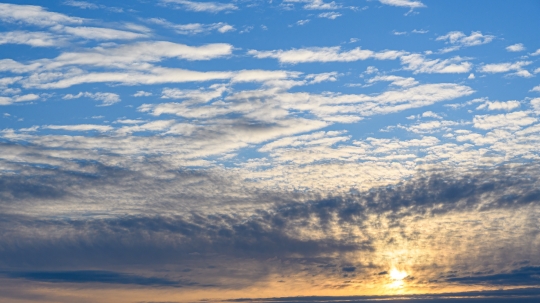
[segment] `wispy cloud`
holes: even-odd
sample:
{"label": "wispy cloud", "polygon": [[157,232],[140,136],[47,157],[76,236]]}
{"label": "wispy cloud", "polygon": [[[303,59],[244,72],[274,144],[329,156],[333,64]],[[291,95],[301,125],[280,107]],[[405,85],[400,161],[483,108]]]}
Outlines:
{"label": "wispy cloud", "polygon": [[147,21],[173,29],[177,33],[185,35],[189,35],[209,33],[209,32],[216,31],[220,33],[224,33],[232,31],[236,31],[234,27],[226,23],[221,22],[208,24],[195,23],[185,24],[174,24],[163,19],[152,18]]}
{"label": "wispy cloud", "polygon": [[225,11],[231,11],[239,9],[237,6],[231,3],[209,2],[202,2],[186,0],[159,0],[164,3],[177,4],[176,7],[184,9],[188,11],[217,13]]}
{"label": "wispy cloud", "polygon": [[85,97],[93,99],[98,101],[102,101],[101,107],[102,106],[108,106],[112,105],[121,101],[120,97],[118,94],[112,93],[107,93],[99,92],[95,93],[85,92],[81,92],[75,95],[71,94],[66,95],[62,98],[66,100],[77,99],[83,97]]}

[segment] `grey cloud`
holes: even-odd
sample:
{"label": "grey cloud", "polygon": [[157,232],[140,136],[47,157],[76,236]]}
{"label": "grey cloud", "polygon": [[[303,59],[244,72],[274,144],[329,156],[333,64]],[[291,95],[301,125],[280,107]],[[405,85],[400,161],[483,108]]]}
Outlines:
{"label": "grey cloud", "polygon": [[[10,278],[31,280],[43,282],[62,283],[97,283],[120,284],[128,284],[146,286],[171,286],[180,287],[183,282],[154,277],[147,277],[129,274],[107,271],[84,270],[80,271],[40,271],[18,272],[4,272],[3,275]],[[186,283],[189,285],[193,283]]]}
{"label": "grey cloud", "polygon": [[540,266],[526,266],[506,272],[504,272],[488,275],[473,275],[461,277],[457,277],[449,278],[448,281],[452,282],[456,282],[464,284],[476,284],[499,285],[536,285],[540,284]]}
{"label": "grey cloud", "polygon": [[430,303],[441,302],[450,303],[477,302],[514,303],[512,302],[527,303],[537,302],[540,298],[540,288],[525,288],[523,289],[499,290],[460,292],[439,294],[384,296],[325,296],[287,297],[263,298],[246,298],[229,300],[226,302],[254,302],[277,303],[294,303],[317,302],[330,302],[335,303],[358,302],[377,302],[384,301],[402,303]]}
{"label": "grey cloud", "polygon": [[[202,285],[219,283],[210,279],[237,274],[252,283],[276,270],[300,271],[302,266],[314,274],[330,275],[352,272],[358,275],[382,273],[386,268],[357,263],[349,256],[356,253],[375,253],[377,240],[392,242],[391,238],[378,239],[368,232],[371,217],[387,218],[392,226],[401,226],[407,218],[430,217],[456,212],[480,212],[497,209],[516,209],[536,204],[540,199],[536,164],[511,165],[465,173],[445,171],[420,173],[415,177],[398,185],[375,188],[365,192],[327,196],[321,193],[300,193],[250,188],[246,182],[207,171],[160,171],[170,177],[157,179],[146,166],[148,175],[139,172],[87,163],[92,168],[86,173],[32,167],[32,177],[27,177],[28,172],[0,178],[0,194],[10,198],[0,200],[0,269],[16,269],[20,272],[50,272],[49,268],[65,272],[107,269],[122,272],[134,268],[142,270],[164,266],[176,268],[176,276],[166,278],[171,281],[180,281],[185,276]],[[524,281],[533,270],[509,272]],[[203,270],[212,270],[214,274],[204,280],[199,272]],[[249,276],[244,272],[231,273],[238,268],[251,268]],[[499,280],[507,277],[484,275],[483,279]],[[462,283],[473,283],[463,277]],[[218,265],[213,269],[208,269],[208,265]],[[44,178],[36,177],[40,171]]]}

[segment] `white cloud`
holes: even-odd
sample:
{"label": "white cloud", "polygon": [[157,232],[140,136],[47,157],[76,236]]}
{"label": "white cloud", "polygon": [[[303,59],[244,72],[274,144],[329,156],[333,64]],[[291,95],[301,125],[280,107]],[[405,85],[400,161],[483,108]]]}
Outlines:
{"label": "white cloud", "polygon": [[70,6],[77,7],[81,9],[106,9],[113,12],[120,13],[124,11],[122,8],[116,7],[108,7],[104,5],[91,3],[86,1],[70,0],[66,0],[63,4]]}
{"label": "white cloud", "polygon": [[216,13],[224,11],[238,10],[237,6],[231,3],[207,2],[200,2],[185,0],[161,0],[162,2],[167,3],[179,4],[182,8],[189,11],[200,12],[205,12]]}
{"label": "white cloud", "polygon": [[356,48],[349,51],[342,51],[338,45],[334,47],[318,47],[299,49],[294,49],[286,51],[281,50],[265,51],[249,50],[248,54],[260,59],[263,58],[273,58],[277,59],[282,63],[288,63],[293,64],[311,62],[349,62],[369,59],[388,60],[393,60],[404,54],[404,52],[391,50],[387,50],[379,52],[375,52],[370,50],[364,50],[360,48]]}
{"label": "white cloud", "polygon": [[303,20],[299,20],[295,23],[300,26],[301,26],[306,24],[310,22],[310,19],[307,19]]}
{"label": "white cloud", "polygon": [[138,124],[147,122],[148,121],[137,119],[119,119],[114,122],[114,123],[129,124]]}
{"label": "white cloud", "polygon": [[327,18],[333,20],[341,16],[342,16],[342,14],[337,12],[324,12],[326,13],[321,13],[317,16],[321,18]]}
{"label": "white cloud", "polygon": [[475,77],[474,73],[471,73],[468,77],[468,79],[475,79]]}
{"label": "white cloud", "polygon": [[[67,74],[59,76],[54,73],[52,78],[42,77],[33,77],[23,80],[23,86],[27,88],[53,89],[58,88],[66,88],[75,85],[86,83],[117,83],[126,85],[147,84],[199,82],[215,80],[229,80],[233,82],[266,82],[274,80],[286,79],[297,76],[298,72],[292,72],[276,70],[275,71],[255,70],[229,71],[215,71],[203,72],[171,68],[155,67],[147,67],[142,71],[134,71],[130,70],[122,72],[98,72]],[[107,64],[97,62],[93,63],[105,65]]]}
{"label": "white cloud", "polygon": [[508,76],[517,76],[527,78],[531,78],[535,76],[528,71],[526,70],[519,70],[513,73],[508,74]]}
{"label": "white cloud", "polygon": [[380,3],[393,6],[403,7],[407,7],[412,9],[417,8],[422,8],[427,6],[423,4],[423,3],[419,1],[405,0],[379,0]]}
{"label": "white cloud", "polygon": [[537,49],[533,54],[532,52],[531,56],[536,56],[540,55],[540,49]]}
{"label": "white cloud", "polygon": [[458,56],[448,59],[440,60],[442,59],[432,59],[434,60],[427,59],[422,55],[418,54],[402,55],[401,58],[401,64],[406,65],[404,69],[413,71],[415,74],[418,73],[466,73],[470,71],[473,65],[469,62],[464,61],[465,59]]}
{"label": "white cloud", "polygon": [[36,47],[44,47],[59,46],[63,43],[62,39],[56,36],[46,32],[38,32],[16,31],[10,32],[0,32],[0,44],[24,44]]}
{"label": "white cloud", "polygon": [[135,97],[145,97],[152,96],[152,93],[150,92],[142,91],[138,91],[134,94],[132,95]]}
{"label": "white cloud", "polygon": [[540,92],[540,85],[533,87],[530,91],[536,92]]}
{"label": "white cloud", "polygon": [[414,29],[412,32],[412,33],[421,34],[425,34],[429,32],[429,30],[418,30]]}
{"label": "white cloud", "polygon": [[314,84],[327,81],[333,82],[338,80],[337,79],[338,73],[336,72],[327,72],[329,73],[310,74],[305,77],[306,80],[312,80],[308,83],[313,84]]}
{"label": "white cloud", "polygon": [[85,92],[81,92],[76,95],[70,94],[65,95],[62,99],[68,100],[73,99],[77,99],[83,97],[87,97],[98,101],[102,101],[101,107],[102,106],[108,106],[112,105],[121,101],[119,95],[112,93],[107,93],[99,92],[95,93]]}
{"label": "white cloud", "polygon": [[[154,132],[165,131],[171,128],[176,122],[175,120],[158,120],[142,124],[122,127],[117,130],[117,133],[124,135],[129,133],[150,131]],[[139,124],[137,123],[131,123],[134,124]]]}
{"label": "white cloud", "polygon": [[377,76],[366,81],[368,83],[373,83],[382,81],[386,81],[391,82],[390,84],[395,86],[406,87],[414,86],[420,83],[413,78],[411,77],[404,78],[406,77],[395,76],[393,75],[389,75],[387,76]]}
{"label": "white cloud", "polygon": [[335,1],[329,2],[327,3],[322,0],[284,0],[284,2],[295,3],[306,3],[303,7],[304,9],[311,10],[333,10],[341,8],[341,6],[337,4],[336,3]]}
{"label": "white cloud", "polygon": [[98,5],[84,1],[80,1],[68,0],[69,1],[64,1],[64,4],[67,5],[81,8],[82,9],[98,9],[99,7]]}
{"label": "white cloud", "polygon": [[4,88],[17,82],[23,78],[19,76],[20,77],[6,77],[0,78],[0,88]]}
{"label": "white cloud", "polygon": [[517,130],[524,126],[529,125],[537,121],[538,118],[530,117],[528,112],[522,111],[505,114],[493,115],[478,115],[473,118],[474,127],[481,129],[506,128],[506,129]]}
{"label": "white cloud", "polygon": [[[157,62],[165,58],[175,58],[187,60],[208,60],[225,56],[232,53],[232,46],[229,44],[210,44],[199,46],[191,46],[163,41],[157,41],[155,42],[141,42],[106,48],[101,47],[79,52],[66,52],[51,60],[41,60],[46,66],[49,69],[57,68],[68,65],[87,65],[109,67],[135,67],[145,62]],[[144,68],[149,68],[149,66],[141,66]]]}
{"label": "white cloud", "polygon": [[517,61],[519,62],[511,63],[504,63],[490,64],[486,64],[480,67],[479,70],[480,72],[489,73],[500,73],[512,71],[518,71],[522,70],[523,67],[531,64],[533,62],[529,61]]}
{"label": "white cloud", "polygon": [[234,27],[226,23],[220,22],[216,23],[204,24],[199,23],[181,24],[174,24],[170,22],[160,18],[150,18],[149,21],[163,26],[174,30],[177,34],[189,35],[209,33],[213,31],[217,31],[221,33],[225,33],[230,31],[234,31],[235,29]]}
{"label": "white cloud", "polygon": [[530,104],[533,108],[537,114],[540,114],[540,98],[535,98],[531,100],[530,99]]}
{"label": "white cloud", "polygon": [[77,131],[94,131],[105,132],[109,131],[113,129],[111,126],[104,125],[86,124],[81,124],[77,125],[46,125],[41,128],[48,129],[56,130]]}
{"label": "white cloud", "polygon": [[182,99],[190,101],[196,103],[205,103],[217,98],[221,97],[227,90],[227,86],[223,85],[216,84],[209,87],[209,89],[189,90],[184,90],[173,88],[165,88],[163,89],[161,98],[166,99]]}
{"label": "white cloud", "polygon": [[0,20],[13,23],[23,23],[40,26],[54,26],[60,24],[80,24],[85,20],[81,18],[71,17],[62,14],[53,12],[49,12],[39,6],[27,5],[21,5],[0,3]]}
{"label": "white cloud", "polygon": [[[95,27],[76,27],[66,26],[69,24],[82,24],[87,19],[71,17],[61,14],[47,11],[39,6],[4,4],[0,3],[0,20],[7,22],[22,23],[44,27],[49,27],[54,32],[67,34],[86,39],[106,40],[121,39],[134,39],[147,37],[147,34],[137,33],[115,29]],[[23,32],[19,31],[11,33],[3,33],[0,39],[8,41],[7,43],[27,44],[35,46],[55,46],[59,43],[54,41],[50,34],[38,32]],[[68,37],[57,37],[57,40],[62,40]],[[76,4],[82,4],[75,1]]]}
{"label": "white cloud", "polygon": [[460,123],[453,121],[449,121],[445,120],[441,121],[435,121],[423,122],[412,125],[404,128],[411,132],[421,134],[433,133],[442,131],[446,131],[450,130],[452,126],[460,125]]}
{"label": "white cloud", "polygon": [[522,43],[518,43],[518,44],[511,45],[507,47],[506,48],[507,51],[512,52],[517,52],[524,51],[525,49],[524,45]]}
{"label": "white cloud", "polygon": [[437,37],[435,41],[447,41],[445,42],[454,45],[440,51],[444,53],[457,50],[463,47],[467,47],[480,45],[490,43],[496,36],[488,35],[484,35],[479,31],[473,32],[468,36],[462,32],[457,31],[453,31],[448,33],[445,35]]}
{"label": "white cloud", "polygon": [[488,101],[483,104],[482,104],[476,108],[478,109],[497,110],[502,110],[509,111],[517,108],[520,107],[521,103],[519,101],[515,100],[511,100],[511,101],[502,102],[498,101]]}
{"label": "white cloud", "polygon": [[431,111],[427,111],[423,113],[422,114],[421,116],[425,118],[427,117],[428,118],[442,119],[443,118],[439,115]]}
{"label": "white cloud", "polygon": [[[147,34],[137,33],[126,31],[106,28],[92,27],[74,27],[64,26],[66,27],[61,27],[61,31],[72,35],[86,39],[99,40],[130,40],[147,37]],[[60,31],[60,27],[56,30]]]}
{"label": "white cloud", "polygon": [[[190,119],[221,119],[232,113],[254,120],[275,123],[287,117],[294,116],[301,112],[307,114],[313,115],[324,121],[332,122],[349,123],[355,122],[367,116],[400,112],[408,109],[421,107],[471,94],[473,92],[469,87],[452,84],[428,84],[397,90],[392,90],[376,95],[356,95],[324,94],[320,95],[303,93],[288,93],[275,88],[265,90],[243,91],[236,93],[230,92],[226,98],[209,103],[212,99],[219,97],[220,93],[209,90],[185,91],[172,90],[167,92],[166,97],[176,96],[187,100],[180,103],[146,104],[139,107],[139,111],[148,112],[153,115],[171,114]],[[192,96],[196,96],[199,100],[188,102]],[[200,103],[205,103],[202,107]]]}
{"label": "white cloud", "polygon": [[40,98],[40,96],[35,94],[28,94],[24,95],[19,95],[11,97],[0,97],[0,105],[10,105],[14,103],[21,102],[25,102],[32,101],[36,100]]}
{"label": "white cloud", "polygon": [[17,62],[11,59],[0,59],[0,71],[8,71],[14,73],[24,73],[36,70],[38,68],[42,65],[38,63],[34,63],[27,65]]}

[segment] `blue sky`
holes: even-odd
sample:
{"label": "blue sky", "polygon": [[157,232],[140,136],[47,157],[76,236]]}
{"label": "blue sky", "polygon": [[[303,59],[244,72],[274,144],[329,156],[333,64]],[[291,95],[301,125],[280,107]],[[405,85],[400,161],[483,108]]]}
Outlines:
{"label": "blue sky", "polygon": [[[113,296],[131,294],[132,287],[144,285],[144,289],[125,297],[125,303],[140,297],[171,301],[307,295],[382,295],[476,291],[537,285],[538,245],[538,166],[540,135],[540,41],[538,37],[540,2],[470,1],[359,0],[353,1],[293,0],[215,2],[183,0],[135,1],[67,1],[17,1],[0,3],[0,212],[5,232],[0,244],[0,270],[14,300],[21,297],[20,286],[27,282],[43,300],[59,302],[71,296],[96,300],[96,294],[106,288]],[[171,290],[161,297],[156,294],[161,286]],[[48,292],[62,288],[57,298]]]}

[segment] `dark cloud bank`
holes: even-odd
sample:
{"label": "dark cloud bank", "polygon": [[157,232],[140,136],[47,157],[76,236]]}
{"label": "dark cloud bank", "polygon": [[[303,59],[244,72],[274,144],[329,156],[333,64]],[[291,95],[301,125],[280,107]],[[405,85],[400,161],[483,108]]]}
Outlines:
{"label": "dark cloud bank", "polygon": [[[230,196],[213,195],[212,201],[201,201],[202,205],[215,202],[215,207],[205,211],[170,214],[175,207],[184,208],[182,197],[193,201],[210,198],[192,193],[177,195],[158,190],[165,187],[156,180],[154,184],[139,173],[102,167],[94,174],[76,174],[62,171],[40,177],[0,176],[0,207],[4,210],[0,216],[0,272],[6,278],[51,282],[100,283],[169,286],[174,287],[207,285],[197,280],[196,272],[202,268],[220,268],[246,262],[260,262],[273,258],[328,268],[339,273],[362,273],[361,266],[349,262],[345,257],[327,258],[329,254],[345,255],[350,252],[374,251],[373,239],[356,235],[344,238],[336,238],[332,227],[338,227],[345,232],[353,227],[362,229],[370,215],[385,216],[395,226],[401,226],[403,218],[418,217],[431,217],[446,213],[471,211],[480,212],[496,209],[516,209],[537,204],[540,200],[539,166],[534,164],[504,166],[467,173],[443,172],[424,173],[398,185],[378,188],[365,192],[331,196],[312,193],[307,194],[253,191],[243,204],[251,206],[249,211],[233,213],[224,206],[230,205]],[[96,203],[87,192],[95,190],[101,199],[114,199],[115,195],[128,188],[132,189],[131,196],[144,197],[149,191],[156,193],[148,204],[154,208],[147,213],[137,212],[104,216],[91,215],[71,217],[67,215],[41,216],[32,212],[35,207],[66,205],[76,197],[81,205]],[[540,270],[532,265],[489,274],[447,277],[440,280],[448,283],[490,285],[538,285]],[[199,173],[173,172],[174,177],[165,182],[170,186],[194,179],[218,189],[233,184],[227,193],[239,188],[241,183]],[[185,269],[180,275],[172,275],[165,278],[154,273],[134,274],[133,268],[144,270],[172,265]],[[267,269],[255,268],[252,278],[268,273]],[[306,231],[317,231],[318,237],[306,237]],[[145,185],[140,187],[132,186],[138,183]],[[109,196],[106,191],[114,191]]]}

